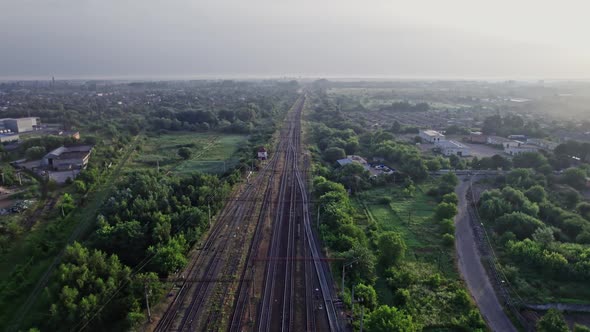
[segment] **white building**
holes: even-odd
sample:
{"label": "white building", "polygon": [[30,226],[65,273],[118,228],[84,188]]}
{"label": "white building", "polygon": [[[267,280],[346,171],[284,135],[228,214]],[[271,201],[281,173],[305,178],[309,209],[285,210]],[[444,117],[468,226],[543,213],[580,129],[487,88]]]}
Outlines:
{"label": "white building", "polygon": [[445,135],[444,135],[437,131],[431,130],[421,130],[419,134],[423,142],[434,143],[440,142],[445,140]]}
{"label": "white building", "polygon": [[453,140],[447,141],[441,141],[436,143],[436,147],[439,149],[442,154],[446,156],[455,155],[460,157],[467,156],[471,155],[470,149],[465,145]]}

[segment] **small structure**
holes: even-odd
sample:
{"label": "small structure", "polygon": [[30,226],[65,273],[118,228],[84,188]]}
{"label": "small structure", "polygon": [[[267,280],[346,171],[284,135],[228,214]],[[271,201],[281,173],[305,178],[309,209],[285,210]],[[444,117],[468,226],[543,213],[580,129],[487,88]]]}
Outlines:
{"label": "small structure", "polygon": [[260,147],[258,150],[257,155],[258,159],[261,160],[266,160],[268,156],[268,154],[265,148],[264,147]]}
{"label": "small structure", "polygon": [[436,143],[436,147],[441,150],[440,151],[443,155],[448,156],[455,155],[460,157],[467,156],[471,155],[470,149],[465,145],[453,140],[447,141],[441,141]]}
{"label": "small structure", "polygon": [[444,135],[437,131],[431,130],[421,130],[419,134],[419,137],[425,142],[431,143],[433,144],[445,140],[445,135]]}
{"label": "small structure", "polygon": [[508,137],[509,139],[518,140],[525,140],[526,142],[527,138],[526,135],[518,134],[514,134],[516,135],[509,135]]}
{"label": "small structure", "polygon": [[353,162],[354,161],[348,158],[343,158],[345,159],[341,159],[337,160],[337,163],[341,166],[343,166],[349,164]]}
{"label": "small structure", "polygon": [[52,151],[42,158],[41,165],[53,170],[62,171],[60,170],[82,169],[87,166],[93,147],[88,145],[76,145],[78,146],[60,147]]}

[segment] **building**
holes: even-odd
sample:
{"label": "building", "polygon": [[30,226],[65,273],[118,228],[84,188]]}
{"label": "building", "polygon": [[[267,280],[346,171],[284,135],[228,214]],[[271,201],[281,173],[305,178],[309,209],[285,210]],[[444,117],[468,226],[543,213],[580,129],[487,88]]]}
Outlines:
{"label": "building", "polygon": [[436,143],[436,148],[440,150],[443,155],[448,156],[455,155],[460,157],[469,156],[471,155],[470,149],[465,145],[453,140],[447,141],[441,141]]}
{"label": "building", "polygon": [[509,139],[518,140],[527,140],[527,139],[526,135],[518,134],[514,135],[509,135],[508,137]]}
{"label": "building", "polygon": [[488,136],[487,139],[487,144],[494,145],[501,145],[503,149],[505,149],[511,147],[516,147],[521,145],[524,144],[523,142],[497,136]]}
{"label": "building", "polygon": [[469,142],[472,143],[478,143],[483,144],[487,143],[487,140],[488,136],[486,135],[484,135],[480,132],[471,132],[469,136],[465,139]]}
{"label": "building", "polygon": [[0,130],[11,130],[12,132],[19,133],[35,130],[40,124],[40,119],[36,117],[28,117],[26,118],[8,118],[0,119]]}
{"label": "building", "polygon": [[258,159],[262,160],[266,160],[268,156],[268,154],[265,148],[264,147],[260,147],[257,153]]}
{"label": "building", "polygon": [[423,142],[434,143],[432,144],[445,140],[445,135],[444,135],[437,131],[431,130],[421,130],[419,134]]}
{"label": "building", "polygon": [[543,139],[533,138],[529,138],[531,139],[527,139],[527,144],[529,144],[537,146],[542,149],[549,151],[553,151],[558,145],[558,143],[550,141]]}
{"label": "building", "polygon": [[19,140],[19,135],[15,133],[11,132],[7,130],[0,130],[0,143],[7,143],[17,141]]}
{"label": "building", "polygon": [[51,169],[61,171],[61,170],[82,169],[87,166],[93,147],[88,145],[76,145],[78,146],[60,147],[50,152],[44,156],[41,162],[41,165]]}
{"label": "building", "polygon": [[539,149],[539,147],[529,144],[523,144],[519,145],[516,145],[508,146],[504,148],[504,152],[509,155],[513,156],[518,155],[524,153],[533,152],[537,152]]}

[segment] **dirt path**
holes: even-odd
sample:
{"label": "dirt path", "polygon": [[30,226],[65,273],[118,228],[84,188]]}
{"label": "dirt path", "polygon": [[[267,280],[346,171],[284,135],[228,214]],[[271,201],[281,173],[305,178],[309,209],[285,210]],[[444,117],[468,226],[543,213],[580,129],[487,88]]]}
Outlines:
{"label": "dirt path", "polygon": [[456,228],[455,237],[456,249],[459,269],[462,277],[465,281],[469,290],[486,322],[492,331],[505,332],[518,331],[512,323],[504,311],[495,293],[491,283],[482,263],[476,242],[468,210],[468,203],[466,199],[466,194],[469,187],[469,181],[461,181],[456,191],[459,198],[458,213],[455,219]]}

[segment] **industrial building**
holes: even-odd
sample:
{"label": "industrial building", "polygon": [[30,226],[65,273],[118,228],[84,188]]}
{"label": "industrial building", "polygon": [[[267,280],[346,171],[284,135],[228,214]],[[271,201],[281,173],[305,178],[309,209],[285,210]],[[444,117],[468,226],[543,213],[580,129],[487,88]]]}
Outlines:
{"label": "industrial building", "polygon": [[421,130],[419,134],[419,137],[423,140],[421,141],[435,144],[434,143],[440,142],[445,140],[445,135],[444,135],[437,131],[431,130]]}
{"label": "industrial building", "polygon": [[51,169],[60,171],[62,170],[81,169],[85,168],[88,163],[91,152],[93,147],[88,145],[77,145],[79,146],[60,147],[52,151],[43,157],[41,164],[46,167]]}
{"label": "industrial building", "polygon": [[0,119],[0,130],[9,130],[15,133],[19,133],[31,131],[35,130],[40,124],[40,119],[36,117],[28,117],[24,118],[6,118]]}
{"label": "industrial building", "polygon": [[19,135],[8,130],[0,130],[0,143],[7,143],[17,141],[19,140]]}
{"label": "industrial building", "polygon": [[436,143],[436,148],[440,150],[443,155],[448,156],[455,155],[461,157],[470,156],[471,152],[469,148],[463,144],[453,140],[447,141],[441,141]]}

